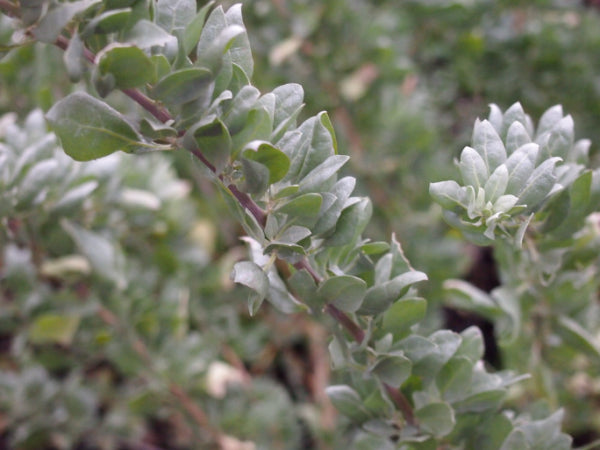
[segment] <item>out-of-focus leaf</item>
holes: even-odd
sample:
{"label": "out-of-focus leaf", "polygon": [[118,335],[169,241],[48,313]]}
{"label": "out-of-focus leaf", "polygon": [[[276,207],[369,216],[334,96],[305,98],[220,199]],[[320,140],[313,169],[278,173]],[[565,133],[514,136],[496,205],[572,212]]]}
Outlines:
{"label": "out-of-focus leaf", "polygon": [[82,254],[89,260],[92,267],[95,272],[102,277],[113,282],[117,287],[122,289],[126,286],[127,282],[124,271],[124,267],[125,263],[123,255],[118,245],[100,234],[87,230],[67,220],[61,220],[61,224],[77,245]]}
{"label": "out-of-focus leaf", "polygon": [[89,8],[101,1],[99,0],[80,0],[67,3],[62,3],[49,10],[42,18],[33,31],[34,36],[40,41],[52,44],[55,42],[59,35],[65,27],[75,16],[84,12]]}
{"label": "out-of-focus leaf", "polygon": [[447,435],[453,430],[455,423],[454,411],[450,405],[446,403],[430,403],[415,411],[415,415],[422,429],[427,432],[437,437],[442,437]]}
{"label": "out-of-focus leaf", "polygon": [[85,69],[84,46],[83,42],[76,31],[72,36],[63,57],[69,78],[72,82],[76,82],[80,80]]}
{"label": "out-of-focus leaf", "polygon": [[87,35],[94,33],[99,34],[106,34],[120,31],[125,28],[130,18],[132,12],[132,8],[120,8],[106,11],[95,17],[87,24],[82,34]]}
{"label": "out-of-focus leaf", "polygon": [[336,408],[355,422],[361,423],[368,419],[370,415],[364,406],[360,397],[356,391],[347,385],[333,385],[326,388],[326,393]]}
{"label": "out-of-focus leaf", "polygon": [[46,313],[35,318],[28,331],[29,340],[33,343],[38,344],[58,344],[66,346],[71,344],[79,326],[80,320],[79,316],[73,315],[50,313]]}
{"label": "out-of-focus leaf", "polygon": [[400,355],[387,355],[380,357],[371,370],[380,380],[389,385],[398,389],[410,375],[412,365],[409,359]]}

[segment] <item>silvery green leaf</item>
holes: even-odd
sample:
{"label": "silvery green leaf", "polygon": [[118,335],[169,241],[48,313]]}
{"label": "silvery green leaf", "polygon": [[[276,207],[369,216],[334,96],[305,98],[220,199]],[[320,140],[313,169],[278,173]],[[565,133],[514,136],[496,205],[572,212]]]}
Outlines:
{"label": "silvery green leaf", "polygon": [[390,280],[392,269],[392,260],[393,256],[390,252],[379,259],[375,266],[374,272],[375,274],[375,278],[374,285],[379,285],[386,282]]}
{"label": "silvery green leaf", "polygon": [[206,98],[210,96],[212,92],[212,74],[206,69],[194,67],[179,70],[170,73],[157,82],[152,91],[152,96],[168,105],[178,105],[201,98]]}
{"label": "silvery green leaf", "polygon": [[254,62],[251,51],[249,39],[244,25],[241,10],[243,4],[239,3],[230,7],[224,15],[228,25],[240,26],[244,31],[236,37],[229,49],[232,63],[241,68],[249,79],[252,78]]}
{"label": "silvery green leaf", "polygon": [[235,96],[231,102],[229,109],[225,110],[223,115],[224,119],[223,120],[232,134],[239,132],[243,128],[250,111],[260,97],[260,91],[253,86],[248,85],[243,87]]}
{"label": "silvery green leaf", "polygon": [[302,240],[311,235],[311,230],[307,228],[302,226],[292,225],[285,229],[277,238],[278,241],[286,243],[296,243]]}
{"label": "silvery green leaf", "polygon": [[137,22],[126,34],[125,38],[128,43],[143,49],[149,49],[153,47],[158,47],[177,46],[177,38],[166,32],[162,28],[150,21],[143,19]]}
{"label": "silvery green leaf", "polygon": [[272,92],[275,96],[276,100],[275,105],[275,113],[273,123],[274,130],[271,139],[275,142],[280,139],[288,128],[296,125],[296,119],[300,112],[303,106],[303,100],[304,94],[302,86],[294,83],[290,83],[276,88]]}
{"label": "silvery green leaf", "polygon": [[491,295],[497,305],[506,315],[509,320],[502,322],[503,327],[498,330],[498,332],[501,342],[511,343],[518,337],[522,326],[522,320],[521,307],[518,294],[512,289],[504,285],[495,289],[491,293]]}
{"label": "silvery green leaf", "polygon": [[513,153],[517,149],[522,146],[528,143],[532,142],[532,140],[525,128],[520,122],[513,122],[510,126],[507,133],[506,142],[506,149],[509,155]]}
{"label": "silvery green leaf", "polygon": [[55,159],[44,159],[33,164],[19,184],[19,188],[17,192],[18,204],[19,208],[30,207],[32,203],[39,203],[44,200],[48,185],[60,177],[60,167],[58,163]]}
{"label": "silvery green leaf", "polygon": [[506,189],[509,177],[508,170],[505,164],[501,164],[494,171],[489,178],[485,184],[484,188],[486,201],[495,202],[498,198],[504,194]]}
{"label": "silvery green leaf", "polygon": [[526,218],[521,223],[515,234],[514,243],[516,247],[516,248],[521,249],[522,247],[522,243],[524,238],[525,232],[531,221],[534,216],[534,212]]}
{"label": "silvery green leaf", "polygon": [[395,277],[391,280],[381,284],[375,285],[369,288],[366,293],[365,299],[358,313],[364,315],[376,315],[388,309],[392,304],[395,301],[407,292],[410,287],[417,282],[424,281],[428,279],[425,273],[418,271],[410,271]]}
{"label": "silvery green leaf", "polygon": [[289,151],[288,155],[291,160],[291,166],[288,174],[284,180],[294,183],[298,183],[311,171],[321,164],[328,158],[335,155],[334,144],[334,137],[331,131],[326,125],[326,121],[324,121],[322,115],[318,115],[308,119],[297,128],[298,136],[294,140],[294,145],[284,148],[282,145],[282,150]]}
{"label": "silvery green leaf", "polygon": [[383,319],[381,325],[383,331],[391,333],[395,339],[403,337],[410,332],[410,327],[420,322],[424,318],[427,311],[427,301],[419,297],[413,297],[403,298],[393,303],[383,314]]}
{"label": "silvery green leaf", "polygon": [[541,157],[546,158],[557,156],[565,159],[568,155],[574,142],[574,124],[571,116],[567,115],[554,125],[550,131],[546,134],[541,135],[535,142],[539,142],[541,149]]}
{"label": "silvery green leaf", "polygon": [[33,34],[35,38],[42,42],[53,44],[67,24],[77,15],[82,13],[94,5],[101,2],[99,0],[81,0],[72,2],[59,4],[52,8],[43,16],[38,24],[33,30]]}
{"label": "silvery green leaf", "polygon": [[466,190],[453,180],[431,183],[429,189],[430,194],[434,200],[443,207],[447,209],[454,209],[456,206],[460,206],[466,209],[467,205],[466,198]]}
{"label": "silvery green leaf", "polygon": [[293,293],[304,303],[315,310],[318,310],[324,306],[316,294],[317,286],[311,275],[304,269],[292,273],[294,274],[286,280]]}
{"label": "silvery green leaf", "polygon": [[539,149],[538,145],[534,143],[529,143],[520,147],[513,152],[507,160],[506,164],[509,174],[508,180],[505,193],[509,194],[517,194],[524,188],[527,181],[533,172]]}
{"label": "silvery green leaf", "polygon": [[344,207],[354,188],[356,183],[356,179],[352,177],[345,177],[341,179],[331,188],[330,193],[334,195],[336,198],[333,204],[326,210],[325,209],[313,228],[313,234],[319,234],[324,233],[330,230],[334,227],[340,216]]}
{"label": "silvery green leaf", "polygon": [[458,308],[476,312],[487,318],[491,319],[500,316],[500,310],[494,299],[487,293],[469,283],[462,280],[453,279],[447,280],[443,283],[444,291],[450,304]]}
{"label": "silvery green leaf", "polygon": [[210,1],[202,7],[195,15],[186,26],[183,35],[183,41],[184,51],[187,56],[197,44],[204,26],[205,19],[214,1]]}
{"label": "silvery green leaf", "polygon": [[380,357],[371,369],[371,372],[377,376],[380,380],[389,385],[398,389],[410,375],[412,366],[411,360],[401,355],[386,355],[381,357]]}
{"label": "silvery green leaf", "polygon": [[102,277],[114,283],[120,289],[127,287],[127,279],[124,272],[125,264],[125,258],[118,244],[112,240],[104,236],[81,227],[70,221],[63,219],[61,225],[74,241],[81,252],[89,261],[95,273]]}
{"label": "silvery green leaf", "polygon": [[490,122],[486,120],[482,121],[477,120],[474,126],[472,138],[472,146],[479,154],[483,159],[488,172],[492,172],[499,165],[505,162],[507,156],[505,147],[500,137]]}
{"label": "silvery green leaf", "polygon": [[216,39],[219,34],[227,27],[227,22],[223,8],[220,4],[211,12],[202,29],[199,40],[197,44],[197,52],[198,62],[202,65],[202,56]]}
{"label": "silvery green leaf", "polygon": [[369,198],[357,198],[357,202],[352,204],[344,209],[337,220],[334,233],[325,240],[325,246],[340,246],[345,245],[355,240],[363,232],[371,217],[372,213],[372,205]]}
{"label": "silvery green leaf", "polygon": [[483,335],[479,327],[475,326],[471,326],[460,333],[462,340],[461,344],[455,355],[465,357],[467,358],[475,364],[484,356],[484,346]]}
{"label": "silvery green leaf", "polygon": [[268,293],[269,285],[269,281],[266,274],[264,272],[256,263],[249,261],[243,261],[235,264],[232,272],[231,277],[234,282],[245,286],[252,290],[252,293],[249,295],[248,300],[249,311],[251,315],[254,315],[258,310],[262,302]]}
{"label": "silvery green leaf", "polygon": [[[467,215],[469,219],[474,220],[481,216],[482,213],[486,206],[485,193],[484,189],[481,187],[477,189],[475,196],[471,197],[471,198],[469,203],[467,207]],[[471,186],[467,186],[473,189],[473,193],[476,191]]]}
{"label": "silvery green leaf", "polygon": [[319,287],[317,291],[318,295],[327,303],[331,303],[343,311],[350,312],[355,312],[360,306],[365,298],[366,284],[363,280],[357,277],[348,275],[341,275],[326,279]]}
{"label": "silvery green leaf", "polygon": [[509,128],[512,123],[516,121],[521,123],[531,136],[532,134],[528,129],[528,122],[527,117],[520,103],[517,102],[512,105],[504,112],[501,130],[499,134],[503,137],[506,137]]}
{"label": "silvery green leaf", "polygon": [[490,111],[489,115],[488,120],[492,125],[498,134],[500,133],[502,125],[502,120],[503,116],[502,112],[499,107],[495,104],[489,104]]}
{"label": "silvery green leaf", "polygon": [[561,105],[555,105],[544,112],[541,117],[536,131],[536,138],[549,131],[563,118],[563,110]]}
{"label": "silvery green leaf", "polygon": [[76,82],[80,80],[85,69],[84,44],[78,32],[74,32],[71,38],[67,50],[63,53],[63,58],[69,78],[72,82]]}
{"label": "silvery green leaf", "polygon": [[183,138],[183,146],[190,151],[195,151],[199,150],[204,156],[214,167],[217,174],[221,173],[228,163],[230,158],[232,146],[231,138],[225,125],[214,115],[209,115],[190,127],[188,129]]}
{"label": "silvery green leaf", "polygon": [[120,31],[126,27],[132,12],[132,8],[127,7],[125,8],[111,9],[95,17],[87,23],[81,34],[86,37],[92,34],[106,34]]}
{"label": "silvery green leaf", "polygon": [[430,403],[415,411],[415,415],[419,422],[421,428],[426,432],[431,434],[436,437],[443,437],[450,433],[453,429],[456,421],[452,407],[447,403]]}
{"label": "silvery green leaf", "polygon": [[319,213],[322,202],[322,195],[315,193],[308,193],[296,197],[288,201],[283,203],[273,211],[276,212],[288,215],[288,223],[291,222],[300,225],[312,225],[316,220]]}
{"label": "silvery green leaf", "polygon": [[442,394],[442,398],[446,401],[451,402],[462,399],[465,392],[468,392],[468,388],[471,382],[471,376],[475,362],[465,356],[454,356],[444,365],[436,377],[436,385]]}
{"label": "silvery green leaf", "polygon": [[572,438],[561,432],[561,427],[564,414],[563,410],[558,410],[553,414],[546,418],[541,420],[522,421],[509,435],[504,442],[500,450],[518,450],[522,449],[543,450],[568,450],[572,448]]}
{"label": "silvery green leaf", "polygon": [[519,203],[526,205],[530,211],[537,206],[551,191],[556,181],[555,166],[557,163],[561,161],[561,158],[555,157],[546,160],[539,166],[535,169],[527,181],[525,186],[519,194]]}
{"label": "silvery green leaf", "polygon": [[172,0],[168,1],[161,1],[156,3],[155,12],[155,23],[169,33],[174,34],[173,31],[185,29],[188,24],[193,20],[196,13],[196,4],[195,0]]}
{"label": "silvery green leaf", "polygon": [[499,197],[495,202],[492,208],[494,212],[507,213],[517,204],[518,199],[519,198],[513,195],[507,194]]}
{"label": "silvery green leaf", "polygon": [[322,184],[334,176],[345,163],[349,160],[349,156],[345,155],[332,155],[306,175],[300,182],[298,193],[302,193],[318,191]]}
{"label": "silvery green leaf", "polygon": [[557,323],[556,330],[560,337],[570,346],[577,351],[585,355],[589,358],[596,364],[600,363],[600,343],[596,337],[576,321],[564,315],[559,315]]}
{"label": "silvery green leaf", "polygon": [[463,149],[460,159],[459,168],[461,173],[463,182],[466,185],[470,185],[477,189],[483,186],[489,177],[488,167],[485,161],[478,151],[468,146]]}
{"label": "silvery green leaf", "polygon": [[254,140],[245,145],[242,153],[242,157],[262,164],[268,168],[269,172],[269,184],[272,184],[282,179],[286,174],[289,168],[290,162],[288,157],[285,153],[278,149],[268,142],[259,140]]}
{"label": "silvery green leaf", "polygon": [[275,269],[272,266],[267,275],[269,282],[269,288],[267,296],[267,300],[276,308],[280,311],[287,314],[305,310],[308,308],[304,305],[298,302],[289,291],[287,287]]}
{"label": "silvery green leaf", "polygon": [[270,175],[269,170],[265,165],[245,158],[240,159],[244,176],[244,183],[243,190],[246,192],[257,195],[264,193],[267,189],[269,185],[269,179]]}
{"label": "silvery green leaf", "polygon": [[361,398],[357,392],[349,386],[345,385],[331,385],[325,389],[325,392],[333,404],[339,411],[353,420],[354,422],[361,423],[367,420],[371,415],[365,407]]}
{"label": "silvery green leaf", "polygon": [[589,149],[591,145],[591,141],[587,139],[582,139],[575,142],[569,155],[568,161],[586,165],[589,160]]}
{"label": "silvery green leaf", "polygon": [[83,92],[76,92],[64,98],[55,104],[46,115],[47,119],[60,139],[65,152],[74,159],[80,161],[87,161],[105,156],[120,150],[127,152],[142,150],[150,145],[143,142],[141,137],[124,116],[105,103]]}

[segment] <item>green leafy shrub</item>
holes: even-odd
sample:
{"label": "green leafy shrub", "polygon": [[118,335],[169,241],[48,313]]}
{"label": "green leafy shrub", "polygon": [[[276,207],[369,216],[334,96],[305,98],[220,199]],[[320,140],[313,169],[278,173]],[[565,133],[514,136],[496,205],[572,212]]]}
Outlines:
{"label": "green leafy shrub", "polygon": [[[446,219],[471,241],[495,248],[502,286],[488,294],[458,280],[445,281],[446,296],[458,307],[473,310],[495,323],[508,370],[489,372],[483,361],[483,334],[473,326],[461,332],[434,330],[425,322],[428,303],[415,288],[428,277],[412,267],[396,237],[376,242],[363,237],[373,211],[370,198],[353,194],[357,179],[340,173],[350,158],[340,153],[332,122],[325,112],[303,119],[304,88],[291,82],[264,94],[251,84],[255,64],[239,6],[196,8],[196,2],[123,2],[84,0],[73,2],[0,3],[4,12],[14,18],[16,46],[40,41],[63,49],[66,74],[82,88],[53,103],[44,116],[56,135],[47,132],[40,112],[31,113],[21,129],[10,114],[2,119],[2,220],[4,224],[2,272],[3,332],[10,345],[0,383],[1,401],[7,413],[6,441],[22,448],[93,446],[107,448],[135,446],[138,442],[181,448],[302,447],[309,438],[331,447],[428,449],[433,448],[570,449],[571,438],[560,431],[565,405],[568,415],[576,402],[562,386],[596,365],[598,354],[595,295],[597,174],[587,168],[587,141],[574,142],[573,121],[556,106],[543,115],[536,131],[518,103],[503,113],[495,105],[488,121],[476,121],[471,147],[463,149],[458,166],[463,182],[444,181],[431,184],[432,197],[443,206]],[[286,340],[285,326],[307,333],[311,326],[281,325],[269,336],[285,314],[301,324],[308,315],[328,330],[327,344],[334,380],[329,387],[317,386],[303,409],[270,376],[248,367],[268,340]],[[210,179],[244,232],[248,259],[235,243],[216,254],[213,225],[199,219],[201,212],[214,215],[214,192],[201,179]],[[190,195],[190,186],[170,166],[174,160],[211,197],[199,202]],[[327,426],[328,406],[319,396],[324,390],[341,415],[337,433]],[[240,288],[233,291],[223,275],[232,269],[231,280],[244,287],[249,313],[258,317],[249,322],[240,308]],[[528,377],[532,373],[533,392],[516,396]],[[134,111],[118,90],[142,108]],[[566,307],[563,299],[574,296],[579,300]],[[345,93],[353,96],[350,78]]]}

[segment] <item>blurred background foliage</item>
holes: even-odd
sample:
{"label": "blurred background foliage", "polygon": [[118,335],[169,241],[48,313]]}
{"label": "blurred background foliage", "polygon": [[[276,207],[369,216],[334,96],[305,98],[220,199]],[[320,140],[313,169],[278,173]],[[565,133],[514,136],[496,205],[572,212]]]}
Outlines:
{"label": "blurred background foliage", "polygon": [[[184,397],[201,403],[211,422],[238,438],[232,445],[263,448],[333,448],[343,444],[333,431],[335,416],[322,391],[331,381],[325,347],[326,331],[306,317],[283,317],[265,305],[257,318],[248,319],[244,299],[228,278],[232,265],[246,252],[238,237],[243,233],[189,155],[140,157],[121,155],[86,164],[75,163],[59,152],[36,107],[46,109],[73,89],[65,75],[61,51],[45,45],[32,45],[9,52],[0,62],[0,137],[2,188],[0,195],[0,293],[0,443],[19,448],[85,448],[89,441],[106,448],[190,448],[210,436],[197,434],[178,405]],[[489,102],[505,108],[518,100],[535,119],[549,106],[559,103],[575,118],[577,136],[592,139],[592,159],[600,139],[600,9],[595,1],[523,0],[377,0],[255,0],[244,2],[244,15],[255,59],[255,85],[265,91],[288,82],[298,82],[305,88],[305,116],[328,110],[336,128],[340,151],[353,156],[346,170],[358,177],[360,191],[373,199],[375,211],[367,236],[385,240],[395,232],[415,268],[427,272],[431,281],[422,290],[430,302],[428,327],[467,326],[471,319],[443,312],[440,286],[444,279],[463,276],[487,291],[496,283],[489,256],[472,248],[446,226],[428,194],[428,183],[453,177],[453,159],[467,142],[474,118],[487,116]],[[582,443],[600,434],[600,424],[581,426],[579,416],[571,414],[565,427]],[[586,379],[577,388],[584,396],[600,399],[600,382]],[[54,164],[64,176],[50,180],[43,177],[45,164]],[[4,43],[12,31],[4,16],[0,18],[0,38]],[[86,242],[102,243],[105,254],[86,254]],[[116,92],[108,99],[133,113],[129,102]],[[245,389],[222,395],[223,379]],[[589,401],[586,417],[600,414]],[[493,334],[488,334],[488,346],[493,347]]]}

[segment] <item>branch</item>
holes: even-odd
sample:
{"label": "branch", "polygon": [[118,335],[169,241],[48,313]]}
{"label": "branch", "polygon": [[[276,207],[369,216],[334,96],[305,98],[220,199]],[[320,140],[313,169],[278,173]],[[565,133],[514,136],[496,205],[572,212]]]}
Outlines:
{"label": "branch", "polygon": [[[349,332],[358,344],[362,344],[365,338],[365,331],[344,312],[332,304],[326,304],[324,311]],[[122,89],[123,92],[160,121],[164,123],[173,119],[168,111],[158,105],[152,100],[136,89]],[[234,184],[229,184],[227,187],[241,205],[253,215],[261,226],[265,227],[267,215],[252,199],[248,194],[241,192]],[[401,391],[384,383],[386,390],[408,423],[414,425],[415,421],[411,405]],[[205,427],[208,422],[204,413],[185,394],[178,386],[171,385],[170,391],[179,398],[190,415],[201,425]],[[305,269],[318,285],[324,279],[315,271],[306,258],[293,265],[299,270]],[[202,162],[211,172],[216,173],[216,169],[204,155],[200,149],[193,149],[189,152]],[[69,41],[65,36],[59,36],[55,45],[64,50],[68,49]],[[94,54],[84,47],[84,56],[90,62],[96,65],[96,58]],[[220,181],[224,181],[223,177],[219,176]]]}
{"label": "branch", "polygon": [[325,311],[345,328],[352,335],[354,339],[358,344],[362,344],[365,337],[365,332],[353,321],[352,321],[348,315],[332,304],[330,303],[325,306]]}
{"label": "branch", "polygon": [[415,418],[413,412],[413,408],[404,395],[399,389],[393,387],[386,383],[383,383],[385,389],[388,394],[402,414],[407,423],[412,426],[418,426]]}
{"label": "branch", "polygon": [[21,14],[21,12],[18,6],[7,0],[0,0],[0,11],[10,17],[20,18]]}

